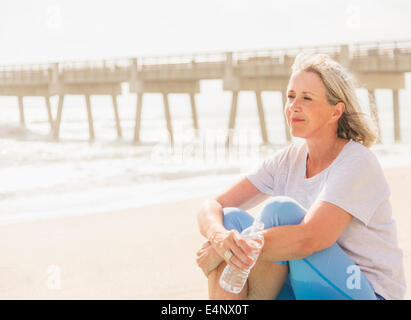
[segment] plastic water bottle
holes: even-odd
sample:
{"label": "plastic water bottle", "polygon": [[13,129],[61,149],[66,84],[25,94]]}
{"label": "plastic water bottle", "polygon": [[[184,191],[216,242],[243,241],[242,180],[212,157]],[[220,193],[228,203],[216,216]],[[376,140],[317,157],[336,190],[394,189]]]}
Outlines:
{"label": "plastic water bottle", "polygon": [[248,228],[241,233],[241,237],[253,240],[247,242],[255,249],[252,255],[254,262],[248,269],[244,270],[237,270],[227,264],[220,278],[220,286],[227,291],[233,293],[238,294],[243,288],[245,284],[249,274],[257,259],[259,255],[259,252],[262,247],[264,243],[264,239],[261,231],[264,229],[264,223],[260,221],[255,220],[253,224]]}

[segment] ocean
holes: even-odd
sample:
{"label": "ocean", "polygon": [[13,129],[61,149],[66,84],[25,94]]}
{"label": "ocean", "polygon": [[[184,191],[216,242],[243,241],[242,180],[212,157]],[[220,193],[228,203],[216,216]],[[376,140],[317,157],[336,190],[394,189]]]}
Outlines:
{"label": "ocean", "polygon": [[[196,95],[197,112],[200,130],[196,133],[193,129],[189,95],[171,94],[169,99],[175,142],[174,150],[169,147],[162,98],[159,94],[148,94],[144,96],[141,131],[141,145],[133,144],[136,95],[128,93],[127,85],[122,86],[124,93],[118,97],[118,101],[123,137],[118,140],[115,125],[110,96],[91,96],[96,140],[88,141],[88,125],[84,96],[69,96],[65,98],[59,142],[51,138],[44,99],[40,97],[24,97],[26,127],[20,126],[17,97],[0,97],[0,225],[28,220],[46,219],[75,215],[92,214],[217,194],[239,179],[248,171],[253,169],[264,159],[286,145],[280,92],[263,92],[263,101],[270,146],[262,146],[255,97],[253,92],[240,92],[236,124],[236,145],[227,153],[224,146],[231,102],[231,93],[222,91],[222,81],[201,81],[201,94]],[[378,106],[383,143],[372,147],[384,168],[411,165],[411,93],[409,84],[406,90],[400,91],[401,125],[402,143],[394,143],[391,91],[377,89],[376,98]],[[358,94],[365,107],[364,111],[369,112],[366,90],[359,89]],[[51,97],[52,109],[55,118],[57,106],[57,98]]]}

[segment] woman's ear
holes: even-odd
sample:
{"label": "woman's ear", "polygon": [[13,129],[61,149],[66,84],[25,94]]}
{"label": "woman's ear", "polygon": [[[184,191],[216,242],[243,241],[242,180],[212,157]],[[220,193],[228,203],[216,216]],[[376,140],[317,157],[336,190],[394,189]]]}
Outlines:
{"label": "woman's ear", "polygon": [[345,110],[345,103],[343,102],[338,102],[334,107],[333,117],[337,120],[342,116]]}

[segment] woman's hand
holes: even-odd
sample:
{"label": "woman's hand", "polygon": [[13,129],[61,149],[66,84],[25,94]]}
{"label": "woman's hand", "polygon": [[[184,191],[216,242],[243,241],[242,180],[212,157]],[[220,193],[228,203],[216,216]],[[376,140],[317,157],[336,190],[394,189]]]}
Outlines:
{"label": "woman's hand", "polygon": [[197,252],[197,256],[196,261],[198,265],[201,269],[207,278],[209,273],[220,265],[224,260],[216,251],[211,245],[209,241],[206,241],[202,246]]}
{"label": "woman's hand", "polygon": [[[232,231],[221,232],[217,232],[211,237],[210,241],[212,246],[220,257],[226,261],[229,265],[238,270],[242,270],[247,269],[254,263],[254,259],[251,257],[253,252],[254,248],[248,244],[247,239],[242,238],[237,230],[230,230]],[[228,251],[232,253],[232,257],[228,257],[224,254]]]}

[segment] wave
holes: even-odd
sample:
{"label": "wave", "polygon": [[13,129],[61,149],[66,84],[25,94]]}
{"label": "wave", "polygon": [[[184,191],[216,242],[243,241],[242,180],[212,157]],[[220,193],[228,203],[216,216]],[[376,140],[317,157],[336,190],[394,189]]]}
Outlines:
{"label": "wave", "polygon": [[50,141],[52,137],[50,133],[48,134],[41,134],[33,131],[29,129],[22,125],[16,124],[0,123],[0,137],[3,139],[9,139],[23,141]]}

